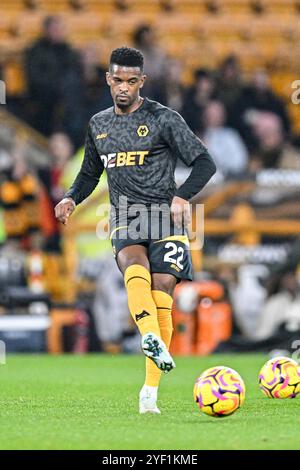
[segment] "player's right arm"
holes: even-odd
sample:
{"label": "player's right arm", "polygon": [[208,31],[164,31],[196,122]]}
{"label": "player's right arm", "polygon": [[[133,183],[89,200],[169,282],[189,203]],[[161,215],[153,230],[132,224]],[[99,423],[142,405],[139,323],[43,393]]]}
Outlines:
{"label": "player's right arm", "polygon": [[90,120],[85,142],[85,149],[83,162],[80,170],[75,180],[63,199],[55,206],[55,215],[58,220],[66,225],[69,217],[75,209],[75,207],[90,195],[98,184],[100,177],[104,170],[104,165],[99,155],[93,139],[91,127],[91,122]]}

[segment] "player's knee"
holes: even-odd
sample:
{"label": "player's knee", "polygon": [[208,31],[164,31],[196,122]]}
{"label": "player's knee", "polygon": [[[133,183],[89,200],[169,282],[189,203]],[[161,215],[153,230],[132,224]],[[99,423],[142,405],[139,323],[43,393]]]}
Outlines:
{"label": "player's knee", "polygon": [[161,279],[156,279],[155,276],[152,276],[152,290],[156,290],[165,292],[166,293],[172,297],[176,283],[176,281],[174,282],[173,280],[160,278]]}
{"label": "player's knee", "polygon": [[143,257],[137,256],[129,256],[122,254],[121,253],[118,257],[118,264],[123,273],[125,273],[126,269],[131,266],[134,265],[139,265],[145,267],[148,271],[150,268],[148,260]]}

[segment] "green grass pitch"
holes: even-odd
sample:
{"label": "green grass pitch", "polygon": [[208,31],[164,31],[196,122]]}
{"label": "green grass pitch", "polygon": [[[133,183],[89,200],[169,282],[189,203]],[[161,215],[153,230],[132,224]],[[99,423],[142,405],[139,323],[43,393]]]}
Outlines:
{"label": "green grass pitch", "polygon": [[[137,449],[154,450],[187,449],[300,449],[300,398],[283,400],[267,399],[259,390],[257,379],[260,368],[268,358],[263,355],[215,355],[207,357],[176,358],[177,368],[162,378],[159,403],[162,415],[138,415],[138,392],[143,382],[144,356],[114,356],[97,354],[84,356],[67,355],[55,357],[47,355],[32,356],[28,355],[8,355],[6,365],[0,365],[0,449]],[[194,380],[204,369],[216,365],[227,365],[237,370],[242,376],[246,385],[246,400],[242,408],[230,417],[214,418],[201,414],[192,398]]]}

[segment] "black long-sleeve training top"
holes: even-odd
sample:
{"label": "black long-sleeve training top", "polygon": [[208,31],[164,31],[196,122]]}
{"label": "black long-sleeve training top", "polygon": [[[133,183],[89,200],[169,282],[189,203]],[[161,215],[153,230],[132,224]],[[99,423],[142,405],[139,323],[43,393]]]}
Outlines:
{"label": "black long-sleeve training top", "polygon": [[[86,138],[84,159],[80,170],[72,186],[65,196],[70,197],[78,204],[91,194],[98,182],[102,173],[106,168],[111,205],[119,207],[120,197],[127,197],[127,205],[139,203],[149,206],[153,203],[158,204],[167,203],[169,206],[175,194],[188,200],[200,191],[216,171],[215,165],[206,148],[199,138],[192,132],[184,120],[177,112],[154,101],[145,98],[141,106],[134,112],[122,115],[116,114],[113,107],[109,108],[94,115],[90,121]],[[177,157],[189,166],[193,166],[191,174],[179,189],[176,189],[174,174]]]}

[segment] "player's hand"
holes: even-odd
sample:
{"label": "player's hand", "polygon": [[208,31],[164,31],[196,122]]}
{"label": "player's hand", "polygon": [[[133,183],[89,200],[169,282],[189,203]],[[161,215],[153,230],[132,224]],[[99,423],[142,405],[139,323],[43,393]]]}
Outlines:
{"label": "player's hand", "polygon": [[59,221],[65,225],[67,224],[68,220],[68,219],[75,209],[76,205],[74,200],[71,198],[64,198],[56,205],[55,210],[55,216]]}
{"label": "player's hand", "polygon": [[175,196],[172,201],[171,208],[171,212],[174,223],[178,228],[186,227],[190,223],[191,219],[190,205],[188,201],[179,197]]}

